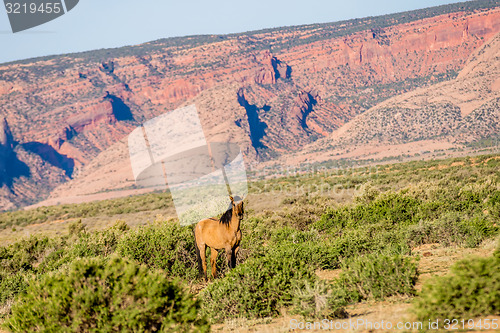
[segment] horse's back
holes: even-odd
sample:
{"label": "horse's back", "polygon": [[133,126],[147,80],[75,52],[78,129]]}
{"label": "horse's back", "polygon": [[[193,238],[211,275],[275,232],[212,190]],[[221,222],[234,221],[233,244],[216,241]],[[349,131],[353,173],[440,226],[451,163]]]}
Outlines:
{"label": "horse's back", "polygon": [[238,236],[238,232],[235,234],[229,231],[228,228],[217,220],[212,218],[210,218],[199,221],[195,228],[195,233],[196,241],[200,244],[205,244],[210,247],[217,249],[217,250],[231,248],[240,241],[241,237],[241,231],[239,231],[239,238]]}
{"label": "horse's back", "polygon": [[196,224],[195,229],[195,235],[198,234],[202,234],[211,229],[214,229],[218,227],[219,221],[218,221],[215,219],[212,218],[209,218],[201,220]]}
{"label": "horse's back", "polygon": [[219,225],[219,221],[211,218],[207,218],[209,219],[204,219],[198,222],[195,228],[195,233],[196,241],[201,244],[205,244],[210,247],[218,249],[224,248],[225,241],[221,234],[220,226]]}

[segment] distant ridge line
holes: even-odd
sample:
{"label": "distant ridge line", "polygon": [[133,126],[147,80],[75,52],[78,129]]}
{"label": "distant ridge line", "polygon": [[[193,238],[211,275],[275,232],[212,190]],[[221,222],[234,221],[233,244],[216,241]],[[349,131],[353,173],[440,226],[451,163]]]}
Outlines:
{"label": "distant ridge line", "polygon": [[[471,1],[448,4],[409,11],[362,18],[358,18],[335,22],[308,24],[264,29],[238,33],[219,35],[198,35],[174,37],[170,37],[147,42],[137,45],[132,45],[113,48],[109,48],[62,54],[37,57],[1,63],[0,66],[19,64],[27,64],[40,61],[48,61],[60,57],[82,58],[90,62],[99,62],[107,59],[128,56],[144,56],[152,52],[171,47],[182,47],[189,48],[212,43],[222,40],[282,31],[284,32],[296,30],[306,31],[321,28],[321,35],[301,39],[298,44],[305,44],[321,40],[349,35],[357,32],[375,28],[383,28],[416,21],[436,16],[454,13],[463,11],[468,12],[493,9],[500,6],[500,0],[473,0]],[[277,45],[272,42],[256,44],[256,49],[268,49],[275,51],[286,48],[287,44]],[[294,45],[298,45],[296,40]]]}

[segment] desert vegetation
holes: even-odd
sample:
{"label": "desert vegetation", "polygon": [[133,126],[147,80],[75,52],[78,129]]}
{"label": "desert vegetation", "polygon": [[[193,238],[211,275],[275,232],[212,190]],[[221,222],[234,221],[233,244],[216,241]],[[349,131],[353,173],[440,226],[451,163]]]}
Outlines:
{"label": "desert vegetation", "polygon": [[470,318],[479,317],[485,314],[499,314],[500,304],[500,243],[495,252],[491,257],[483,258],[469,258],[458,262],[453,265],[449,274],[442,277],[437,277],[431,280],[425,285],[420,297],[415,300],[415,311],[419,319],[426,319],[432,317],[436,317],[442,320],[448,318]]}
{"label": "desert vegetation", "polygon": [[19,226],[21,227],[32,224],[64,219],[92,217],[95,216],[111,216],[142,211],[152,211],[172,206],[171,194],[167,193],[153,193],[110,200],[105,200],[79,204],[50,206],[27,210],[22,210],[6,212],[0,214],[0,229],[4,229],[8,227]]}
{"label": "desert vegetation", "polygon": [[[411,301],[414,315],[420,320],[457,317],[466,319],[499,314],[499,247],[490,257],[465,259],[456,263],[447,275],[428,278],[420,292],[416,286],[420,273],[418,267],[421,256],[416,249],[429,244],[458,249],[479,247],[498,238],[500,214],[500,156],[484,156],[384,165],[371,168],[335,169],[314,169],[309,173],[292,172],[290,175],[251,181],[248,199],[248,210],[242,224],[243,238],[236,268],[228,272],[221,256],[218,264],[223,276],[206,284],[198,276],[192,227],[180,227],[175,219],[159,218],[145,225],[132,228],[123,221],[118,221],[100,230],[89,230],[84,222],[76,221],[61,235],[34,235],[0,247],[0,314],[4,329],[21,332],[30,330],[61,331],[87,330],[206,331],[212,325],[236,318],[264,318],[281,316],[284,312],[307,318],[343,318],[350,315],[348,307],[359,302],[382,301],[389,298]],[[151,209],[171,202],[167,194],[155,193],[142,196],[112,200],[100,203],[51,207],[25,212],[8,212],[0,215],[3,228],[72,216],[84,217],[89,214],[106,219],[109,211],[127,213],[128,209]],[[258,203],[272,199],[279,202],[272,210]],[[337,272],[334,278],[324,279],[317,271]]]}

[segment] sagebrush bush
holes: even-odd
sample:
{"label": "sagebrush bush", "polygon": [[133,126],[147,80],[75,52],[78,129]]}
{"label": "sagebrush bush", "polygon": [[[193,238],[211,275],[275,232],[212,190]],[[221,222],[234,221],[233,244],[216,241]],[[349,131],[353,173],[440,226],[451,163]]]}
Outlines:
{"label": "sagebrush bush", "polygon": [[91,233],[82,233],[71,247],[71,252],[74,257],[85,257],[108,256],[115,252],[119,240],[123,233],[121,229],[110,228],[102,231],[95,231]]}
{"label": "sagebrush bush", "polygon": [[330,285],[324,281],[318,280],[313,283],[315,284],[305,283],[301,288],[295,287],[293,291],[293,304],[292,313],[300,315],[307,319],[323,319],[346,318],[348,315],[344,307],[347,303],[346,299],[332,292]]}
{"label": "sagebrush bush", "polygon": [[14,274],[20,271],[28,271],[33,270],[35,265],[44,255],[48,249],[54,246],[57,241],[44,236],[33,236],[33,235],[28,238],[21,239],[21,240],[6,247],[0,247],[0,271]]}
{"label": "sagebrush bush", "polygon": [[81,219],[77,219],[79,220],[72,222],[68,224],[68,232],[70,236],[78,236],[82,233],[85,233],[86,231],[86,226],[83,224]]}
{"label": "sagebrush bush", "polygon": [[69,236],[51,238],[44,236],[31,236],[5,247],[0,247],[0,305],[13,298],[19,293],[24,291],[27,286],[27,279],[54,271],[78,258],[100,256],[105,257],[114,253],[118,240],[128,227],[121,222],[116,223],[109,228],[102,231],[86,232],[81,221],[71,224],[69,228],[71,232]]}
{"label": "sagebrush bush", "polygon": [[204,312],[215,321],[233,317],[245,317],[250,318],[272,316],[278,315],[281,307],[286,307],[292,304],[294,288],[303,286],[306,282],[312,284],[316,279],[313,269],[306,263],[296,257],[297,247],[275,247],[263,257],[249,259],[244,263],[237,266],[222,278],[211,283],[201,294]]}
{"label": "sagebrush bush", "polygon": [[452,266],[448,275],[439,277],[435,277],[426,282],[414,304],[414,310],[420,320],[437,319],[461,319],[467,320],[475,317],[493,315],[500,315],[500,252],[498,249],[493,256],[486,258],[471,258],[465,259],[456,263]]}
{"label": "sagebrush bush", "polygon": [[39,270],[39,265],[49,253],[60,246],[59,240],[49,238],[45,236],[30,236],[30,237],[22,239],[17,242],[5,247],[0,247],[0,306],[12,301],[17,294],[24,291],[28,285],[27,281],[33,278]]}
{"label": "sagebrush bush", "polygon": [[361,185],[357,194],[356,196],[355,194],[354,201],[357,203],[368,204],[373,201],[380,195],[380,191],[373,187],[373,186],[369,181],[368,183]]}
{"label": "sagebrush bush", "polygon": [[493,235],[498,232],[499,227],[495,226],[493,222],[488,220],[483,214],[476,214],[471,216],[466,213],[452,211],[446,213],[432,221],[422,221],[415,225],[410,226],[406,229],[405,234],[408,244],[412,247],[423,244],[434,243],[439,243],[446,246],[455,245],[466,247],[476,247],[485,239]]}
{"label": "sagebrush bush", "polygon": [[[369,235],[368,239],[363,240],[363,236],[357,237],[360,242],[362,253],[377,250],[377,244],[391,245],[393,252],[408,253],[410,248],[427,243],[440,243],[446,246],[455,245],[466,247],[476,247],[485,239],[498,233],[499,227],[496,222],[497,209],[500,205],[497,201],[497,192],[493,180],[488,180],[479,184],[464,187],[455,183],[449,188],[445,185],[426,188],[412,186],[407,189],[396,192],[389,191],[382,194],[356,197],[355,204],[327,209],[318,221],[312,224],[311,228],[316,229],[323,233],[344,238],[346,234],[359,232]],[[377,240],[373,242],[369,239]]]}
{"label": "sagebrush bush", "polygon": [[304,231],[297,230],[289,227],[282,227],[273,230],[269,238],[269,244],[265,251],[273,251],[274,248],[281,248],[288,247],[294,251],[294,256],[297,261],[307,262],[312,268],[332,269],[337,268],[341,261],[342,248],[337,243],[322,239],[321,235],[316,230]]}
{"label": "sagebrush bush", "polygon": [[196,257],[194,235],[191,227],[182,227],[174,221],[157,221],[155,223],[132,230],[125,234],[120,240],[118,244],[117,251],[122,256],[133,259],[150,267],[157,268],[165,270],[168,275],[179,277],[188,280],[193,280],[198,276],[197,259]]}
{"label": "sagebrush bush", "polygon": [[380,300],[386,297],[397,295],[411,296],[415,294],[414,287],[418,277],[417,265],[415,259],[398,255],[389,255],[382,253],[373,253],[346,261],[342,266],[342,273],[336,281],[335,286],[338,295],[342,295],[350,302],[358,302],[362,300]]}
{"label": "sagebrush bush", "polygon": [[209,326],[205,318],[199,315],[199,302],[193,299],[192,295],[185,293],[179,285],[170,281],[162,274],[123,259],[115,257],[107,260],[95,258],[75,260],[65,272],[44,275],[39,281],[32,282],[27,290],[17,298],[11,309],[12,313],[5,323],[7,329],[16,332],[39,331],[57,332],[92,331],[106,332],[123,331],[149,332],[156,331],[162,332],[183,331],[209,331]]}
{"label": "sagebrush bush", "polygon": [[490,205],[490,210],[489,210],[491,214],[494,218],[500,218],[500,190],[495,190],[491,195],[488,200],[488,204]]}
{"label": "sagebrush bush", "polygon": [[340,230],[344,228],[356,228],[370,224],[377,223],[383,223],[390,226],[397,225],[408,225],[414,223],[421,218],[421,209],[422,201],[411,196],[401,193],[387,192],[368,202],[359,202],[355,205],[345,206],[335,209],[330,209],[322,216],[320,220],[313,224],[313,227],[323,231],[329,230],[331,231]]}
{"label": "sagebrush bush", "polygon": [[15,274],[5,274],[0,273],[0,305],[1,305],[14,298],[18,293],[22,292],[26,289],[28,284],[27,280],[29,279],[28,274],[23,272],[19,272]]}
{"label": "sagebrush bush", "polygon": [[115,252],[119,240],[129,228],[123,221],[116,221],[113,225],[106,229],[99,231],[87,232],[81,222],[76,222],[69,227],[71,232],[68,238],[61,239],[60,244],[52,248],[51,251],[47,252],[37,268],[38,273],[43,273],[53,271],[66,264],[78,258],[91,257],[108,257]]}

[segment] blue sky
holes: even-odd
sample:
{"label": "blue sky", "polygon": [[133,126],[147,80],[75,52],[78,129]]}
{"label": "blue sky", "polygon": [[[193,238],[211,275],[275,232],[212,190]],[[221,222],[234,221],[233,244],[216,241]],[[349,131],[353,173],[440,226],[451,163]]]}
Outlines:
{"label": "blue sky", "polygon": [[301,0],[254,0],[250,1],[226,0],[185,0],[181,1],[163,0],[80,0],[79,4],[65,15],[45,24],[26,31],[12,34],[5,8],[0,5],[0,63],[39,56],[58,54],[138,44],[166,37],[182,36],[198,34],[221,34],[247,31],[275,27],[328,22],[386,14],[434,6],[461,1],[439,0]]}

